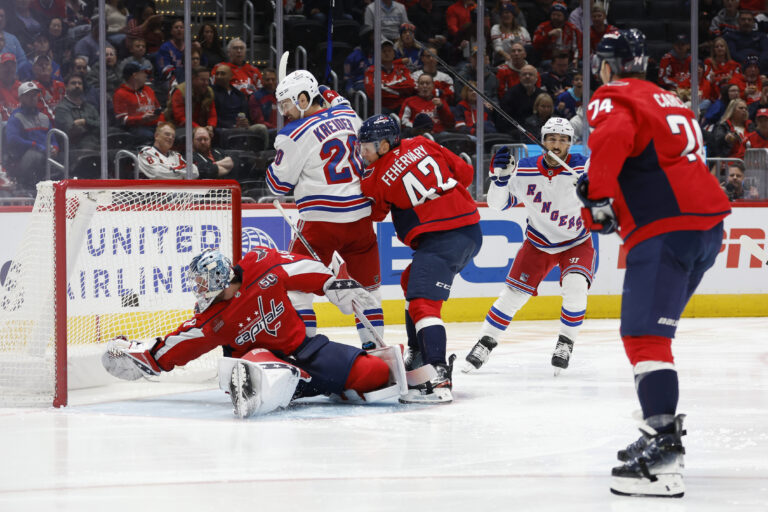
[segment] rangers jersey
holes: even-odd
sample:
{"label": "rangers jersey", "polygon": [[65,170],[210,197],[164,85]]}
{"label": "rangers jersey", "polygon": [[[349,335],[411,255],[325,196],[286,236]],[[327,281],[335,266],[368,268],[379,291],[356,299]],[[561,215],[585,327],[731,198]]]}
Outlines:
{"label": "rangers jersey", "polygon": [[319,262],[297,255],[264,247],[257,247],[247,254],[235,267],[235,272],[242,284],[232,299],[213,304],[203,312],[198,314],[155,343],[151,351],[159,366],[166,372],[195,359],[219,346],[223,346],[226,354],[232,357],[241,357],[254,348],[268,349],[281,357],[289,356],[301,345],[307,335],[305,325],[291,303],[288,292],[301,292],[322,295],[324,283],[333,276],[332,271]]}
{"label": "rangers jersey", "polygon": [[504,210],[523,202],[528,215],[527,222],[526,237],[534,247],[551,254],[562,252],[586,241],[590,236],[589,231],[584,227],[581,215],[581,203],[575,193],[575,182],[584,171],[586,158],[579,154],[569,154],[565,161],[573,171],[573,173],[561,166],[549,167],[544,156],[522,158],[515,173],[511,176],[507,185],[501,186],[492,183],[488,192],[487,202],[493,209]]}
{"label": "rangers jersey", "polygon": [[587,120],[594,131],[590,138],[589,199],[614,198],[613,205],[619,224],[618,230],[628,250],[640,242],[663,233],[682,230],[710,230],[731,212],[727,198],[705,163],[701,129],[693,114],[676,95],[644,80],[626,78],[603,85],[597,90],[587,108]]}
{"label": "rangers jersey", "polygon": [[266,181],[271,191],[278,195],[294,194],[300,218],[306,221],[319,221],[341,223],[353,222],[371,215],[370,201],[361,194],[360,183],[364,164],[356,149],[357,135],[361,122],[354,110],[345,102],[287,124],[278,134],[275,141],[276,157],[267,170]]}
{"label": "rangers jersey", "polygon": [[367,172],[362,184],[363,193],[374,200],[373,221],[382,221],[391,209],[393,222],[398,238],[414,249],[418,244],[417,237],[422,233],[449,230],[478,223],[480,219],[474,200],[466,189],[472,182],[474,168],[449,150],[430,140],[420,136],[402,140],[400,144],[377,160]]}

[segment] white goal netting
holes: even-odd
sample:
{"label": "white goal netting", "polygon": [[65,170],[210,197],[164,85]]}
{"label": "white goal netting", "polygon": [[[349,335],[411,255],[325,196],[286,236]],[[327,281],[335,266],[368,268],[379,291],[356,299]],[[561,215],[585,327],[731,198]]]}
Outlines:
{"label": "white goal netting", "polygon": [[[22,242],[9,268],[0,295],[0,405],[66,404],[67,388],[62,385],[68,381],[70,389],[102,385],[112,379],[100,367],[99,359],[105,342],[119,335],[134,339],[149,339],[169,333],[191,316],[194,302],[187,276],[189,261],[205,248],[218,248],[231,258],[239,246],[239,190],[222,182],[180,182],[170,186],[167,182],[68,181],[40,183]],[[214,378],[217,351],[174,373],[179,378],[201,379]]]}

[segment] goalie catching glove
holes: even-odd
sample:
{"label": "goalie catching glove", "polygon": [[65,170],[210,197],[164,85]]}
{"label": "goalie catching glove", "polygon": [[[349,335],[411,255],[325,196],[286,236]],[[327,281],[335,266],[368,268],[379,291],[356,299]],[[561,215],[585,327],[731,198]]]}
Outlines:
{"label": "goalie catching glove", "polygon": [[338,307],[341,312],[345,314],[354,314],[353,301],[363,310],[379,307],[377,302],[373,295],[362,287],[362,285],[351,277],[347,271],[346,264],[336,251],[334,253],[331,265],[334,276],[327,280],[323,287],[323,290],[328,300]]}
{"label": "goalie catching glove", "polygon": [[102,363],[107,372],[116,377],[125,380],[136,380],[142,377],[158,377],[162,370],[150,353],[153,344],[136,341],[130,341],[123,337],[117,337],[108,342],[106,350],[102,357]]}
{"label": "goalie catching glove", "polygon": [[582,217],[586,228],[592,231],[596,231],[603,234],[609,234],[615,232],[618,226],[615,214],[609,198],[604,198],[593,200],[588,198],[589,188],[589,181],[587,173],[585,171],[579,178],[576,185],[576,194],[585,207],[581,209]]}
{"label": "goalie catching glove", "polygon": [[489,174],[490,178],[495,185],[502,187],[507,185],[512,173],[514,173],[517,167],[517,162],[507,146],[503,146],[497,150],[491,161]]}

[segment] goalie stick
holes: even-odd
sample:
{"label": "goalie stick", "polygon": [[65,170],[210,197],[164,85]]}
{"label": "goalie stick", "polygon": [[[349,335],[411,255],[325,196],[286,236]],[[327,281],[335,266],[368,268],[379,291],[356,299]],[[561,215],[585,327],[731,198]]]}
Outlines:
{"label": "goalie stick", "polygon": [[761,261],[763,266],[768,266],[768,251],[762,248],[756,243],[754,239],[746,235],[741,235],[739,239],[740,243],[744,247],[756,258]]}
{"label": "goalie stick", "polygon": [[[352,301],[352,306],[355,314],[360,321],[371,334],[375,341],[376,348],[382,348],[387,346],[382,338],[378,333],[370,322],[365,316],[362,309],[356,301]],[[321,260],[309,243],[297,228],[287,214],[278,200],[273,200],[273,204],[289,225],[298,238],[306,248],[314,260],[321,261]]]}
{"label": "goalie stick", "polygon": [[[511,116],[469,81],[464,78],[454,69],[435,53],[432,54],[436,61],[453,75],[461,82],[475,92],[492,110],[496,112],[509,122],[533,143],[540,147],[544,153],[552,158],[568,171],[573,173],[573,169],[559,157],[551,151],[544,147],[542,143],[538,140],[527,130]],[[424,44],[417,40],[415,42],[423,52],[428,49]]]}

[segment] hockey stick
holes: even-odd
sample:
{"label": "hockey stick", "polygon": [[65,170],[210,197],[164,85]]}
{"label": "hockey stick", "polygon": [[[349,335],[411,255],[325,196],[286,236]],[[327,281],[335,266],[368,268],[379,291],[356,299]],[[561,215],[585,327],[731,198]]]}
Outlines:
{"label": "hockey stick", "polygon": [[[573,169],[554,153],[549,150],[528,131],[498,105],[471,83],[462,76],[434,52],[432,55],[436,61],[452,74],[461,82],[472,90],[485,101],[491,110],[495,111],[510,123],[533,143],[539,146],[546,155],[552,158],[568,171],[574,173]],[[417,40],[414,42],[424,51],[429,50],[424,44]]]}
{"label": "hockey stick", "polygon": [[762,248],[756,243],[754,239],[746,235],[741,235],[739,239],[740,243],[756,258],[761,261],[762,265],[768,266],[768,251]]}
{"label": "hockey stick", "polygon": [[[387,346],[383,339],[375,329],[374,327],[363,313],[363,308],[353,299],[352,304],[353,312],[363,325],[371,334],[375,341],[376,348],[382,348]],[[317,261],[322,262],[317,254],[306,239],[294,224],[285,211],[279,201],[276,199],[272,201],[275,207],[281,214],[285,220],[313,258]]]}
{"label": "hockey stick", "polygon": [[279,61],[278,70],[278,83],[282,82],[285,79],[287,71],[287,65],[289,56],[289,52],[285,51],[282,55]]}

